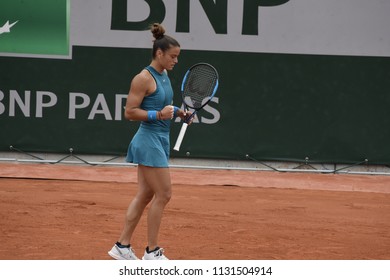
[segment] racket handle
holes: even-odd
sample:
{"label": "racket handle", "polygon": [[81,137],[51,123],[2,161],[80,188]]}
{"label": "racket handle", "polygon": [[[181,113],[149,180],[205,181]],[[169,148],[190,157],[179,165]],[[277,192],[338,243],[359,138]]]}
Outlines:
{"label": "racket handle", "polygon": [[183,123],[182,127],[181,128],[180,132],[176,141],[176,143],[173,149],[176,151],[179,151],[181,144],[185,134],[186,130],[188,126],[188,124],[187,123]]}

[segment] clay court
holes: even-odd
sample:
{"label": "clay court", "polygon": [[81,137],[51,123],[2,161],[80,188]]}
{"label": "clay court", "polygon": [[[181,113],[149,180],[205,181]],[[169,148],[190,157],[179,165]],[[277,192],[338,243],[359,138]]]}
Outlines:
{"label": "clay court", "polygon": [[[171,168],[173,196],[166,209],[160,233],[160,245],[164,247],[168,258],[182,260],[235,259],[249,260],[256,259],[299,260],[390,259],[390,176],[318,174],[255,171],[212,170]],[[136,167],[115,167],[6,163],[0,163],[0,259],[23,260],[103,260],[110,259],[107,252],[118,237],[122,228],[125,211],[137,188]],[[146,240],[146,220],[144,215],[136,231],[132,244],[138,256],[142,256]]]}

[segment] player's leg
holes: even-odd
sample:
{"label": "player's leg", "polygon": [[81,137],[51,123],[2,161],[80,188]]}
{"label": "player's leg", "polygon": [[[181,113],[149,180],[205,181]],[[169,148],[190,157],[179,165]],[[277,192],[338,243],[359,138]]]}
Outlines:
{"label": "player's leg", "polygon": [[158,243],[158,235],[160,227],[164,209],[171,197],[172,190],[171,189],[171,182],[170,173],[168,168],[154,168],[142,166],[141,171],[148,186],[152,189],[154,193],[154,197],[151,203],[150,208],[148,214],[147,222],[148,226],[148,245],[149,253],[157,249],[158,250],[154,252],[157,257],[166,258],[163,255],[161,249],[159,252]]}
{"label": "player's leg", "polygon": [[123,230],[118,241],[108,253],[112,258],[121,260],[128,259],[138,259],[135,254],[134,250],[130,247],[130,243],[132,235],[140,219],[145,208],[152,199],[154,195],[153,191],[147,184],[142,173],[138,167],[138,191],[136,195],[130,203],[126,213],[125,221]]}
{"label": "player's leg", "polygon": [[131,238],[134,231],[141,217],[144,210],[149,203],[153,199],[154,191],[148,185],[143,174],[142,168],[141,164],[138,168],[138,191],[136,195],[130,203],[126,213],[125,224],[124,228],[120,237],[119,242],[125,245],[130,243]]}

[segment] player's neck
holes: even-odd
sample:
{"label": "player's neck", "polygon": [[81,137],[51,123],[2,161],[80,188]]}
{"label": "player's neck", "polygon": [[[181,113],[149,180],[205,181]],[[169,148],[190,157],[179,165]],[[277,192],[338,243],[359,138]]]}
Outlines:
{"label": "player's neck", "polygon": [[161,74],[163,73],[165,69],[161,66],[162,65],[157,62],[158,61],[153,60],[150,65],[152,67],[158,72]]}

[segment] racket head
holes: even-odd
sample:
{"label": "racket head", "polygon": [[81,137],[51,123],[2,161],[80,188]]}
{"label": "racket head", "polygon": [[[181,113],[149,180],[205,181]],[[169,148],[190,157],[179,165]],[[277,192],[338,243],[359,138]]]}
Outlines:
{"label": "racket head", "polygon": [[218,89],[219,81],[219,76],[217,70],[210,64],[201,62],[194,65],[188,69],[183,79],[181,88],[183,103],[188,107],[193,109],[198,110],[205,106],[213,97]]}

